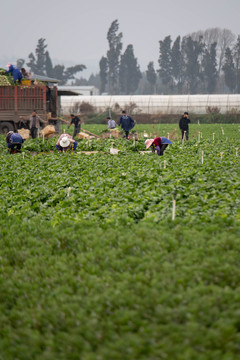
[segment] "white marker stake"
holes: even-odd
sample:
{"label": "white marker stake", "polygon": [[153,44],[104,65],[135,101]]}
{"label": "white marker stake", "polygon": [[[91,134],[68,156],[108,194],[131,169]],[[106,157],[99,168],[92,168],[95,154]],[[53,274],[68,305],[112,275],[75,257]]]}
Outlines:
{"label": "white marker stake", "polygon": [[167,134],[168,136],[167,136],[169,140],[169,135],[170,135],[169,132]]}
{"label": "white marker stake", "polygon": [[225,129],[221,128],[222,132],[222,135],[224,135],[224,130]]}
{"label": "white marker stake", "polygon": [[202,131],[201,134],[201,140],[203,136],[202,135]]}
{"label": "white marker stake", "polygon": [[69,186],[68,191],[67,197],[70,197],[71,187],[70,188]]}
{"label": "white marker stake", "polygon": [[175,215],[176,205],[176,196],[175,194],[173,201],[172,216],[172,221],[176,220],[175,219]]}
{"label": "white marker stake", "polygon": [[198,119],[198,125],[200,125],[200,121]]}
{"label": "white marker stake", "polygon": [[24,159],[25,153],[24,151],[22,154],[23,159]]}
{"label": "white marker stake", "polygon": [[235,148],[236,152],[236,156],[238,156],[238,148],[239,147]]}
{"label": "white marker stake", "polygon": [[223,152],[220,152],[221,158],[222,160],[223,156]]}
{"label": "white marker stake", "polygon": [[64,128],[64,132],[65,134],[65,130]]}
{"label": "white marker stake", "polygon": [[198,133],[198,140],[200,143],[200,130]]}
{"label": "white marker stake", "polygon": [[204,151],[202,151],[202,156],[201,161],[202,165],[204,161]]}
{"label": "white marker stake", "polygon": [[214,137],[215,133],[211,134],[213,135],[213,140],[214,142]]}
{"label": "white marker stake", "polygon": [[164,169],[166,169],[166,160],[164,160]]}

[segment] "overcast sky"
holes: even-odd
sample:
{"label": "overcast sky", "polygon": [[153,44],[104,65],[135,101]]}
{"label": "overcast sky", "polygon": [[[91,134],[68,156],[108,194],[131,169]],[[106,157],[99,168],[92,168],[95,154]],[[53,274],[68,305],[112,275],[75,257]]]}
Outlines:
{"label": "overcast sky", "polygon": [[99,72],[99,60],[105,55],[108,48],[108,43],[106,38],[108,30],[112,22],[117,19],[119,23],[119,32],[123,32],[123,52],[127,45],[132,43],[141,71],[145,71],[149,62],[154,60],[155,68],[158,68],[159,41],[170,35],[173,41],[178,35],[183,36],[196,31],[216,27],[229,29],[236,35],[240,35],[240,0],[108,0],[10,0],[1,0],[1,20],[0,25],[1,41],[0,66],[4,67],[9,62],[15,63],[17,58],[23,58],[27,60],[30,52],[34,52],[39,38],[45,38],[49,53],[55,66],[58,63],[68,66],[78,64],[83,64],[88,68],[82,72],[81,76],[87,78],[90,74]]}

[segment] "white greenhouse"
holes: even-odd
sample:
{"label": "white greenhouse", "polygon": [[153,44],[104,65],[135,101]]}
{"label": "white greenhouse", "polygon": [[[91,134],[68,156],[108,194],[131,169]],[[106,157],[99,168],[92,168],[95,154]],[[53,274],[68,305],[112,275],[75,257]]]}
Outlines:
{"label": "white greenhouse", "polygon": [[240,94],[223,94],[219,95],[215,94],[216,95],[135,95],[131,96],[125,95],[124,96],[118,95],[112,96],[108,95],[90,96],[61,96],[61,111],[62,115],[69,115],[72,111],[77,113],[82,103],[87,103],[94,107],[94,111],[99,112],[103,112],[109,110],[120,112],[125,109],[131,109],[131,113],[140,114],[140,113],[149,114],[180,114],[186,111],[197,114],[205,114],[210,111],[223,113],[230,112],[240,112]]}

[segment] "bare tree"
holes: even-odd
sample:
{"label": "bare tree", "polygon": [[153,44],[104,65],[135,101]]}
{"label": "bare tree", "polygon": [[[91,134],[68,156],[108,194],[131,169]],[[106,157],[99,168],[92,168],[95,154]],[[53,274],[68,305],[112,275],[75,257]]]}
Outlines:
{"label": "bare tree", "polygon": [[209,28],[203,31],[201,30],[193,33],[188,36],[191,36],[193,40],[197,40],[197,42],[201,36],[205,44],[207,51],[210,51],[212,43],[216,43],[217,44],[216,48],[218,68],[218,74],[220,73],[222,68],[224,56],[225,56],[225,52],[228,47],[231,48],[236,38],[235,34],[233,34],[231,30],[227,29],[215,28]]}

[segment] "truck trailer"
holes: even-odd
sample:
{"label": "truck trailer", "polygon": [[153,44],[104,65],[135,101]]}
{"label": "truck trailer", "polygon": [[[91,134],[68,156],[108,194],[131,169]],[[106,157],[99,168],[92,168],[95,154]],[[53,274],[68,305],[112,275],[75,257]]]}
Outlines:
{"label": "truck trailer", "polygon": [[21,125],[20,117],[24,117],[26,129],[30,126],[28,120],[34,109],[42,119],[47,120],[49,113],[57,115],[57,86],[39,85],[31,85],[27,86],[23,85],[17,86],[0,86],[0,133],[6,133],[9,131],[15,131],[22,126]]}

